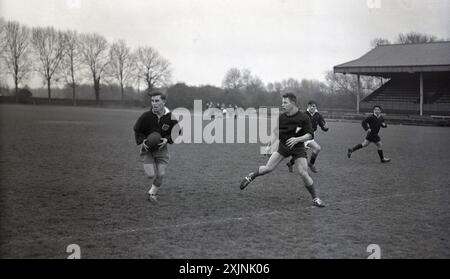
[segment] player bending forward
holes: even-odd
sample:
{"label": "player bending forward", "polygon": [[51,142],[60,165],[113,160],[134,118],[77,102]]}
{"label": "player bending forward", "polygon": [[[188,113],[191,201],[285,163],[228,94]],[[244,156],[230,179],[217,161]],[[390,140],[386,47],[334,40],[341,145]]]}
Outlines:
{"label": "player bending forward", "polygon": [[[177,136],[178,122],[167,107],[165,107],[166,97],[162,92],[155,92],[150,94],[151,102],[151,109],[141,115],[134,126],[135,138],[138,145],[142,144],[140,155],[143,161],[144,170],[150,181],[150,189],[148,192],[148,197],[149,201],[157,202],[157,193],[162,184],[166,169],[169,162],[170,156],[166,143],[173,144],[172,134]],[[152,132],[158,132],[161,136],[161,140],[156,150],[150,150],[146,143],[146,139]]]}
{"label": "player bending forward", "polygon": [[241,181],[240,188],[245,189],[256,177],[272,172],[284,158],[292,156],[295,161],[296,167],[308,191],[312,197],[314,206],[321,207],[326,206],[316,194],[312,179],[308,173],[307,154],[304,146],[304,142],[313,138],[313,131],[309,117],[298,109],[296,102],[296,96],[292,93],[287,93],[282,96],[282,110],[285,112],[279,116],[278,127],[274,129],[274,134],[272,138],[272,145],[278,137],[279,139],[278,150],[271,155],[265,166],[260,166],[256,171],[249,174]]}
{"label": "player bending forward", "polygon": [[386,163],[392,160],[388,158],[385,158],[383,154],[382,143],[379,135],[378,134],[381,127],[386,128],[387,126],[384,121],[384,119],[381,115],[381,107],[376,104],[373,108],[373,114],[362,121],[362,126],[364,130],[368,132],[366,137],[364,141],[360,144],[358,144],[352,148],[349,148],[347,154],[348,158],[350,158],[353,152],[367,146],[371,143],[374,143],[378,149],[378,153],[381,163]]}
{"label": "player bending forward", "polygon": [[[316,132],[319,125],[322,131],[327,132],[329,129],[322,115],[318,112],[317,107],[317,103],[314,101],[309,101],[307,106],[306,115],[310,118],[313,130]],[[321,147],[314,139],[310,139],[304,143],[306,149],[310,148],[312,152],[310,160],[308,166],[312,172],[317,173],[317,170],[315,166],[315,162],[320,151],[321,151]],[[289,167],[289,172],[293,172],[293,167],[295,163],[294,157],[287,163],[288,169]]]}

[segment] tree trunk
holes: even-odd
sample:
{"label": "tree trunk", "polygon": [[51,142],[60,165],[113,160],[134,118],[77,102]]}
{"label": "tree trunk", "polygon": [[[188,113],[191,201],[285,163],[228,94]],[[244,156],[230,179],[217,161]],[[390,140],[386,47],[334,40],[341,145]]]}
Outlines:
{"label": "tree trunk", "polygon": [[99,102],[100,86],[100,79],[95,79],[94,81],[94,85],[95,97],[96,103],[98,106]]}
{"label": "tree trunk", "polygon": [[18,95],[18,79],[15,77],[14,81],[15,85],[15,91],[16,103],[18,103],[19,96]]}
{"label": "tree trunk", "polygon": [[50,78],[47,78],[47,83],[48,97],[48,101],[50,104],[51,100],[51,83]]}
{"label": "tree trunk", "polygon": [[73,106],[76,106],[76,85],[74,81],[72,84],[72,96]]}
{"label": "tree trunk", "polygon": [[124,87],[122,82],[120,83],[121,91],[121,100],[123,106],[124,103]]}

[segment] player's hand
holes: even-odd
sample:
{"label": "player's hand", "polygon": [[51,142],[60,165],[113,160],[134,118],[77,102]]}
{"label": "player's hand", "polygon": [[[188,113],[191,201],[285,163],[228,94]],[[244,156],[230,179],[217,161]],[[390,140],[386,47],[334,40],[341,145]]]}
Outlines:
{"label": "player's hand", "polygon": [[149,149],[150,148],[146,145],[146,141],[148,140],[144,140],[142,144],[142,145],[147,152]]}
{"label": "player's hand", "polygon": [[299,141],[297,137],[293,137],[289,138],[286,142],[287,147],[291,149],[296,145]]}
{"label": "player's hand", "polygon": [[157,149],[162,149],[163,147],[167,145],[168,139],[166,138],[161,138],[161,143],[158,144],[159,148]]}

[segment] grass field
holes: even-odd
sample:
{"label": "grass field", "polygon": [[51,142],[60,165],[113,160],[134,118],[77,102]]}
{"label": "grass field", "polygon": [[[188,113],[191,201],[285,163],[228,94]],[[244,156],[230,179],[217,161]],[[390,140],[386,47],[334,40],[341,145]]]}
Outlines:
{"label": "grass field", "polygon": [[310,198],[298,175],[289,173],[284,163],[272,174],[259,178],[243,191],[239,190],[240,179],[266,160],[259,152],[260,144],[182,144],[170,146],[171,158],[158,205],[150,204],[145,197],[148,188],[131,127],[142,111],[108,109],[38,106],[0,105],[1,127],[0,258],[67,258],[66,247],[72,243],[80,245],[82,258],[367,258],[367,246],[373,243],[381,246],[381,258],[450,258],[450,163],[450,128],[391,125],[381,132],[386,156],[392,158],[391,164],[380,164],[374,145],[355,153],[350,160],[346,156],[346,148],[362,141],[364,134],[359,123],[329,122],[329,133],[318,132],[317,137],[323,149],[317,163],[319,173],[312,175],[320,195],[328,207],[321,209],[311,207]]}

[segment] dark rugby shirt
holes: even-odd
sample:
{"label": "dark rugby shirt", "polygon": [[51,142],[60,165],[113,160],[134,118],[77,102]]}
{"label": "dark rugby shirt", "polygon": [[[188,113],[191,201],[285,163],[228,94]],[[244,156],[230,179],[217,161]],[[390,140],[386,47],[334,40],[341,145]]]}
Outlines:
{"label": "dark rugby shirt", "polygon": [[320,113],[316,112],[317,113],[312,114],[308,111],[306,111],[307,116],[308,115],[311,120],[312,127],[314,131],[316,131],[318,126],[320,126],[323,131],[328,131],[328,128],[325,127],[325,123],[326,123],[323,117]]}
{"label": "dark rugby shirt", "polygon": [[372,114],[372,115],[366,118],[362,121],[362,126],[366,132],[369,128],[371,129],[371,133],[372,135],[376,135],[378,134],[381,127],[386,128],[387,126],[384,122],[384,118],[381,116],[377,118],[376,116]]}
{"label": "dark rugby shirt", "polygon": [[[289,116],[285,113],[281,114],[279,118],[279,139],[281,143],[286,145],[286,142],[289,138],[302,136],[308,133],[314,138],[314,131],[313,131],[310,118],[304,113],[299,110],[296,114]],[[303,144],[304,143],[299,143],[295,146]]]}
{"label": "dark rugby shirt", "polygon": [[154,114],[152,110],[147,111],[141,115],[134,126],[135,137],[137,145],[141,144],[147,137],[147,136],[153,132],[159,132],[163,138],[166,138],[171,145],[174,141],[171,137],[172,128],[179,122],[176,120],[172,119],[172,113],[165,107],[166,113],[162,117],[158,119],[158,115]]}

